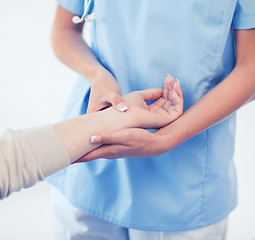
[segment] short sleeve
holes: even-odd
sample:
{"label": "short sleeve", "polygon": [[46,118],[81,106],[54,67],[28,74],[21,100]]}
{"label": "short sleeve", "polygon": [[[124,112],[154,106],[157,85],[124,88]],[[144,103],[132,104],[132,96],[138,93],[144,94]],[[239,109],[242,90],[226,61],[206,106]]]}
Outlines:
{"label": "short sleeve", "polygon": [[82,16],[84,11],[84,0],[57,0],[58,4],[65,9],[74,14],[80,16]]}
{"label": "short sleeve", "polygon": [[248,29],[255,28],[255,0],[237,0],[237,3],[234,15],[233,22],[234,29]]}

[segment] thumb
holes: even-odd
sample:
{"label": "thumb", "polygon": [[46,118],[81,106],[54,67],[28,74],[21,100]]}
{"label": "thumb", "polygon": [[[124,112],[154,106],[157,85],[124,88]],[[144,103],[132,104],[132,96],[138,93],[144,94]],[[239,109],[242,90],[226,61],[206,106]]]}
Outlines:
{"label": "thumb", "polygon": [[115,94],[111,97],[110,102],[116,110],[117,110],[121,112],[125,112],[128,108],[128,107],[124,100],[120,95],[116,94]]}

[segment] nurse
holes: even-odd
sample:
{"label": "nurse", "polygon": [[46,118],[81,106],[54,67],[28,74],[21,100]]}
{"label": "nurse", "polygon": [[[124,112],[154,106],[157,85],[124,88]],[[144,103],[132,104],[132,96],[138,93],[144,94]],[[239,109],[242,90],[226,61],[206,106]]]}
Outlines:
{"label": "nurse", "polygon": [[[97,18],[91,25],[91,48],[86,44],[82,37],[83,23],[76,25],[71,22],[74,15],[83,16],[84,2],[80,0],[58,0],[58,7],[52,33],[52,39],[54,51],[61,61],[81,75],[68,106],[67,117],[88,112],[97,111],[110,104],[121,110],[118,106],[126,106],[120,94],[125,94],[131,91],[149,88],[161,88],[164,75],[168,72],[180,80],[184,98],[184,114],[174,122],[153,133],[137,128],[112,134],[101,134],[103,143],[107,144],[85,156],[86,160],[97,159],[84,166],[73,166],[49,179],[63,194],[55,193],[56,216],[60,219],[57,231],[59,239],[147,239],[225,239],[228,216],[237,204],[236,174],[233,159],[235,134],[236,110],[254,98],[255,88],[255,0],[227,0],[203,1],[199,0],[181,1],[141,1],[95,0],[89,10],[89,14],[96,12]],[[107,162],[98,159],[102,158],[121,158],[117,161]]]}

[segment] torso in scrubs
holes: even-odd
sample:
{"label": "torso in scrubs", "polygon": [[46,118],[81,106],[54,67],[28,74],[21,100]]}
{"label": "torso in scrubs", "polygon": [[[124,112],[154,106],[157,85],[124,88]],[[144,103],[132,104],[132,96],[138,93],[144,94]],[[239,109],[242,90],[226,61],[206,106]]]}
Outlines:
{"label": "torso in scrubs", "polygon": [[[123,159],[109,161],[101,159],[82,164],[73,165],[51,177],[49,181],[62,191],[72,204],[88,213],[125,227],[143,230],[164,231],[173,231],[193,229],[212,224],[224,218],[233,210],[237,203],[236,182],[236,175],[233,159],[236,118],[234,114],[225,120],[181,144],[174,149],[160,156],[140,159]],[[169,73],[180,80],[184,98],[184,110],[186,110],[226,77],[232,70],[235,64],[234,29],[246,29],[255,27],[255,0],[161,0],[155,1],[143,0],[139,1],[133,0],[95,0],[91,10],[96,12],[98,17],[92,25],[92,50],[99,60],[116,78],[124,94],[132,91],[150,88],[163,88],[164,77]],[[75,87],[67,108],[66,119],[86,112],[89,95],[89,84],[86,79],[80,78]],[[74,14],[83,15],[83,0],[59,0],[59,4]]]}

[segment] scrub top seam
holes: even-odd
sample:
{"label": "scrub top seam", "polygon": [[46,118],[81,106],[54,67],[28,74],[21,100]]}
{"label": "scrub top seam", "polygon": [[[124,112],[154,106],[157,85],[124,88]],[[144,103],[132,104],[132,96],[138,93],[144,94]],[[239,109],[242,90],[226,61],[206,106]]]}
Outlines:
{"label": "scrub top seam", "polygon": [[248,29],[255,28],[255,14],[254,16],[244,17],[240,18],[239,16],[239,20],[240,19],[238,22],[238,18],[237,16],[234,17],[232,21],[233,21],[234,29],[237,30]]}
{"label": "scrub top seam", "polygon": [[202,184],[202,190],[201,201],[201,205],[200,207],[198,216],[199,216],[201,222],[203,222],[202,220],[202,216],[205,203],[205,190],[207,179],[208,162],[208,142],[209,136],[208,138],[209,133],[207,128],[206,133],[206,150],[205,159],[204,174]]}
{"label": "scrub top seam", "polygon": [[225,17],[225,13],[227,5],[227,0],[225,0],[225,3],[224,8],[222,14],[220,26],[218,40],[219,38],[217,45],[217,49],[216,51],[214,63],[213,63],[211,71],[211,75],[208,82],[207,87],[206,85],[205,89],[203,96],[204,95],[207,93],[211,86],[211,82],[213,78],[214,74],[215,76],[216,65],[217,59],[218,61],[220,46],[221,46],[220,42],[221,44],[222,36],[223,24]]}
{"label": "scrub top seam", "polygon": [[[200,221],[202,221],[204,213],[205,205],[205,190],[207,182],[208,161],[208,152],[209,147],[208,145],[209,133],[209,129],[207,129],[206,132],[206,145],[205,166],[202,190],[201,203],[199,214]],[[205,89],[205,93],[207,92],[211,85],[211,82],[214,75],[215,74],[216,64],[218,58],[220,47],[220,43],[222,39],[222,33],[223,25],[225,14],[225,12],[227,4],[227,0],[225,0],[225,3],[224,8],[222,14],[220,27],[219,34],[219,39],[217,45],[217,51],[216,51],[214,63],[212,69],[211,75],[207,86]]]}

